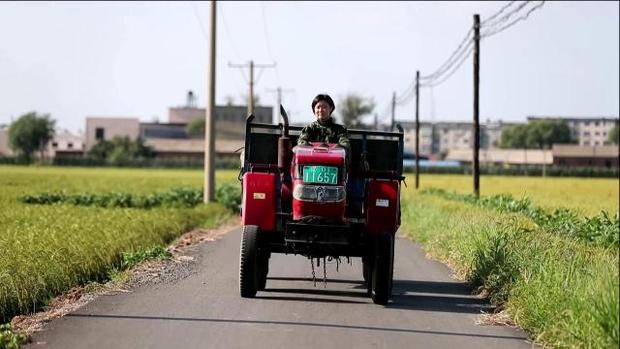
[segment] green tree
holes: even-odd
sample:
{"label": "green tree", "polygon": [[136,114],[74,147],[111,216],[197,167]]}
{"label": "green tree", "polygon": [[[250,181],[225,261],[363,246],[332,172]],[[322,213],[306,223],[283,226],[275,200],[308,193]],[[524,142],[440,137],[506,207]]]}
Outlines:
{"label": "green tree", "polygon": [[341,98],[337,106],[338,113],[341,115],[343,124],[347,127],[352,128],[364,128],[364,125],[361,120],[362,117],[371,113],[375,107],[375,103],[373,99],[363,97],[354,93],[350,93]]}
{"label": "green tree", "polygon": [[55,125],[56,121],[51,118],[49,114],[40,115],[33,111],[23,115],[9,125],[9,144],[12,149],[25,158],[30,161],[34,152],[41,151],[41,159],[43,156],[43,152],[48,142],[53,138],[55,131]]}
{"label": "green tree", "polygon": [[620,132],[619,126],[617,123],[611,130],[608,135],[608,139],[607,141],[611,144],[616,144],[616,145],[620,144],[620,135],[619,130]]}
{"label": "green tree", "polygon": [[526,148],[526,144],[527,134],[528,128],[526,124],[520,124],[518,125],[514,125],[507,128],[502,132],[500,144],[500,148],[514,148],[512,149]]}
{"label": "green tree", "polygon": [[204,118],[201,118],[193,120],[186,125],[186,131],[189,136],[193,138],[204,138],[205,132],[205,120]]}
{"label": "green tree", "polygon": [[146,146],[141,138],[132,141],[127,137],[114,137],[111,141],[101,140],[89,151],[88,156],[91,158],[101,160],[106,160],[114,164],[118,164],[133,160],[139,160],[151,158],[155,155],[153,151],[149,146]]}
{"label": "green tree", "polygon": [[113,150],[115,145],[110,141],[104,140],[99,140],[88,152],[88,157],[92,159],[101,160],[106,160]]}
{"label": "green tree", "polygon": [[527,124],[515,125],[504,130],[502,134],[500,147],[503,148],[549,149],[554,144],[558,144],[573,143],[569,126],[566,122],[558,120],[536,120]]}
{"label": "green tree", "polygon": [[566,122],[558,120],[536,120],[528,124],[529,129],[528,131],[527,144],[529,148],[544,149],[549,149],[554,144],[563,144],[572,142],[570,128]]}

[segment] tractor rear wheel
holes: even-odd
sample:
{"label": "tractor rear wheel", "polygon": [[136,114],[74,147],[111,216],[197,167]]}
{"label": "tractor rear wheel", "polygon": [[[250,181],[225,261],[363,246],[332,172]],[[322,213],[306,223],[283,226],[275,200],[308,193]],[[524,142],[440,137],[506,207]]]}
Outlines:
{"label": "tractor rear wheel", "polygon": [[374,254],[370,253],[362,257],[363,276],[365,284],[366,284],[367,288],[367,293],[370,297],[372,289],[372,280],[373,268]]}
{"label": "tractor rear wheel", "polygon": [[394,235],[390,233],[386,232],[381,234],[376,238],[375,245],[375,256],[372,275],[372,290],[371,295],[373,302],[377,304],[386,305],[391,297],[393,277],[394,247]]}
{"label": "tractor rear wheel", "polygon": [[256,295],[258,288],[259,275],[258,260],[258,226],[248,225],[243,227],[240,251],[239,282],[240,296],[246,298],[251,298]]}
{"label": "tractor rear wheel", "polygon": [[266,286],[266,282],[269,270],[269,265],[270,253],[259,249],[258,258],[258,277],[257,290],[261,291],[265,290]]}

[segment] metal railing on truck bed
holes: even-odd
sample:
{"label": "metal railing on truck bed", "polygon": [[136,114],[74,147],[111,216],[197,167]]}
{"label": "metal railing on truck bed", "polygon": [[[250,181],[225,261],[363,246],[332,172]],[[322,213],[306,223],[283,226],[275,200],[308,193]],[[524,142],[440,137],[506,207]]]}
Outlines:
{"label": "metal railing on truck bed", "polygon": [[[398,132],[373,131],[367,130],[349,129],[348,134],[351,147],[351,170],[350,175],[355,177],[378,178],[388,178],[401,179],[403,168],[403,128],[397,124]],[[249,171],[251,166],[277,169],[278,159],[278,139],[282,134],[283,124],[278,125],[259,123],[253,123],[254,116],[250,115],[246,121],[245,150],[243,172]],[[288,136],[291,140],[291,144],[296,145],[299,134],[303,127],[299,126],[288,126]]]}

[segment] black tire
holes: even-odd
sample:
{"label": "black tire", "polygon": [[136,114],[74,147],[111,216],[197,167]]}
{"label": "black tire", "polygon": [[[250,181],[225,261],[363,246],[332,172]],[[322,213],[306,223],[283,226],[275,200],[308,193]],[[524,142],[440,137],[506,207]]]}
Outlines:
{"label": "black tire", "polygon": [[258,284],[258,226],[244,226],[242,234],[240,253],[239,280],[240,296],[246,298],[252,298],[257,294]]}
{"label": "black tire", "polygon": [[394,236],[390,233],[382,233],[377,238],[375,244],[375,256],[372,277],[372,289],[371,296],[375,304],[386,305],[391,297],[392,290],[394,251]]}
{"label": "black tire", "polygon": [[368,296],[371,296],[372,286],[372,280],[373,266],[374,254],[371,253],[367,255],[362,257],[363,275],[364,281],[367,287],[367,292]]}
{"label": "black tire", "polygon": [[258,277],[257,290],[261,291],[265,290],[267,278],[269,270],[269,265],[270,253],[260,251],[258,259]]}

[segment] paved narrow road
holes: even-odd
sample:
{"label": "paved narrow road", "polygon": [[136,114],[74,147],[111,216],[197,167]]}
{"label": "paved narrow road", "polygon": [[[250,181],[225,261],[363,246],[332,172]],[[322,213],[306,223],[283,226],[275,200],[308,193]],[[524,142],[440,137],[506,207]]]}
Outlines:
{"label": "paved narrow road", "polygon": [[[138,288],[131,293],[101,297],[63,318],[51,322],[44,331],[35,335],[30,348],[315,348],[530,348],[522,331],[507,327],[475,325],[475,321],[481,310],[490,306],[472,295],[465,285],[450,278],[450,270],[440,263],[426,259],[418,246],[403,238],[397,239],[395,264],[393,301],[386,307],[375,305],[365,294],[365,287],[361,281],[361,259],[353,258],[352,265],[341,264],[337,273],[335,264],[329,264],[327,288],[319,281],[316,287],[312,284],[310,262],[302,256],[273,255],[270,264],[270,272],[266,291],[258,293],[255,299],[240,299],[238,288],[238,270],[240,231],[236,230],[218,241],[201,245],[196,255],[195,273],[176,282]],[[322,279],[322,266],[316,276]]]}

